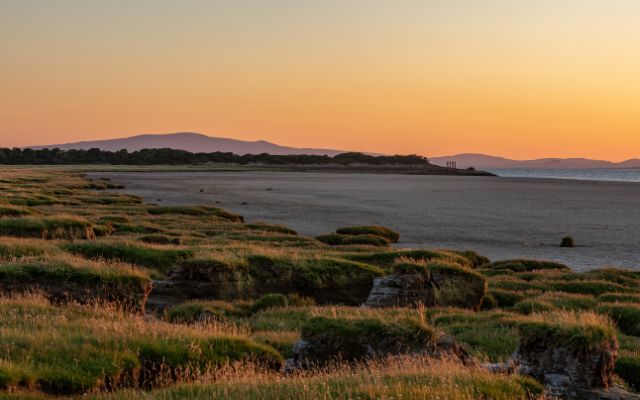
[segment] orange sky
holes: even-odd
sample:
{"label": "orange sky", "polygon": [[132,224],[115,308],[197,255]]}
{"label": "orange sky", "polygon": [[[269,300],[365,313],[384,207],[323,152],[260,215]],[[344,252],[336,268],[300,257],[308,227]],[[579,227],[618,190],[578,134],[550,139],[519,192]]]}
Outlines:
{"label": "orange sky", "polygon": [[479,152],[523,159],[549,156],[598,158],[616,161],[640,156],[640,2],[635,0],[438,0],[324,0],[320,2],[286,0],[150,1],[32,0],[0,1],[0,146],[20,146],[128,136],[140,133],[190,131],[249,140],[265,139],[284,145],[349,149],[388,153],[416,153],[433,156],[465,152]]}

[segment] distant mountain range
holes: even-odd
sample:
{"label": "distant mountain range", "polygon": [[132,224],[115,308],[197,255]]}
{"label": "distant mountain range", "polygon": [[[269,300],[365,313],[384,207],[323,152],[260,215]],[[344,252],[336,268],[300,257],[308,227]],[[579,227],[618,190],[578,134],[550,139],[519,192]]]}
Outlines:
{"label": "distant mountain range", "polygon": [[[169,148],[194,152],[229,152],[241,155],[268,153],[274,155],[293,155],[300,154],[333,156],[347,151],[334,149],[302,148],[283,146],[262,140],[258,141],[246,141],[228,138],[212,137],[197,133],[186,132],[163,134],[145,134],[122,138],[38,146],[28,146],[33,149],[54,148],[59,148],[63,150],[97,148],[107,151],[117,151],[125,148],[130,152],[147,148]],[[532,160],[516,160],[481,154],[465,153],[444,157],[429,157],[429,161],[435,165],[446,166],[448,161],[455,161],[458,168],[463,169],[471,167],[481,170],[507,168],[536,168],[540,169],[563,168],[640,168],[640,159],[632,159],[617,163],[608,161],[579,158],[544,158]],[[365,153],[373,155],[380,155],[376,153]]]}
{"label": "distant mountain range", "polygon": [[346,151],[332,149],[300,148],[282,146],[265,141],[245,141],[227,138],[212,137],[197,133],[181,132],[182,133],[159,134],[145,134],[124,138],[80,142],[39,146],[27,146],[32,149],[59,148],[63,150],[78,149],[85,150],[96,148],[107,151],[116,151],[125,149],[131,152],[147,148],[169,148],[194,152],[231,152],[239,155],[268,153],[274,155],[286,155],[299,154],[335,156]]}
{"label": "distant mountain range", "polygon": [[640,159],[632,159],[618,163],[614,162],[581,158],[545,158],[530,160],[515,160],[487,155],[481,154],[466,153],[443,157],[430,157],[429,160],[432,164],[443,166],[449,161],[455,161],[458,168],[467,168],[471,167],[484,170],[490,169],[513,168],[533,168],[542,169],[565,168],[640,168]]}

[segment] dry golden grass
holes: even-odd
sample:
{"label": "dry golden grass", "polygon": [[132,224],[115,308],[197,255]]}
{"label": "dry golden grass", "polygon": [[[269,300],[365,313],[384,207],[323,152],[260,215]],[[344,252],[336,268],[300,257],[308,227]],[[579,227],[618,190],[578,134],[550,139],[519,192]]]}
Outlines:
{"label": "dry golden grass", "polygon": [[291,376],[261,372],[243,365],[239,368],[233,365],[219,371],[196,384],[179,386],[175,388],[143,394],[135,391],[94,397],[98,399],[132,399],[137,398],[160,399],[220,399],[305,400],[328,399],[334,400],[379,399],[443,399],[464,400],[491,399],[542,399],[540,386],[531,380],[514,375],[510,376],[492,375],[482,370],[443,360],[435,361],[428,358],[417,357],[393,357],[386,359],[361,363],[355,366],[336,365],[329,369],[301,373]]}
{"label": "dry golden grass", "polygon": [[[412,317],[452,335],[475,356],[495,361],[503,360],[514,351],[521,334],[520,326],[534,325],[548,334],[574,339],[589,331],[600,331],[605,338],[616,331],[608,318],[593,312],[558,312],[523,316],[510,311],[511,304],[492,311],[476,312],[457,309],[374,309],[340,306],[293,306],[251,311],[251,302],[220,303],[206,302],[208,306],[233,309],[226,318],[189,324],[170,323],[158,318],[131,315],[116,304],[100,301],[88,306],[73,305],[53,306],[41,296],[18,296],[0,299],[0,387],[27,389],[27,396],[42,396],[35,390],[42,376],[57,382],[71,381],[79,392],[86,391],[99,398],[210,399],[395,399],[424,398],[457,399],[525,399],[527,387],[537,393],[539,385],[518,376],[490,375],[483,371],[446,362],[407,357],[388,359],[289,376],[267,371],[250,363],[236,364],[214,352],[201,365],[160,363],[147,383],[154,387],[178,382],[178,387],[148,392],[134,390],[102,395],[93,392],[119,389],[134,386],[126,363],[136,359],[144,345],[153,344],[163,356],[195,357],[203,353],[207,341],[222,338],[246,341],[245,353],[256,342],[272,346],[285,355],[290,355],[292,345],[300,336],[301,326],[310,318],[399,320]],[[0,267],[21,272],[19,267],[33,261],[51,267],[61,264],[91,272],[91,276],[165,279],[182,258],[163,259],[162,252],[189,251],[185,259],[213,260],[229,266],[247,266],[251,257],[262,257],[303,270],[307,267],[322,281],[323,260],[353,260],[357,255],[374,256],[368,262],[388,270],[397,262],[429,266],[429,252],[442,262],[470,266],[461,255],[446,250],[430,251],[416,250],[417,261],[391,250],[380,251],[364,246],[329,247],[303,237],[253,229],[243,224],[205,216],[173,215],[150,215],[146,203],[114,192],[90,190],[90,182],[78,172],[85,167],[8,167],[0,170],[0,202],[9,208],[34,212],[23,217],[30,221],[63,220],[92,224],[99,237],[80,232],[81,240],[55,230],[46,237],[62,237],[58,239],[0,237]],[[487,278],[490,288],[501,288],[503,297],[511,293],[553,304],[555,308],[588,309],[596,292],[637,295],[640,291],[619,282],[623,276],[603,273],[581,277],[571,272],[550,270],[521,273],[505,272],[500,276]],[[97,252],[71,256],[70,249],[96,244],[137,247],[151,252],[114,251],[101,257]],[[145,244],[139,239],[148,233],[182,238],[181,244]],[[640,342],[628,341],[624,356],[638,358]],[[333,266],[332,275],[338,274],[344,265]],[[152,167],[116,167],[112,169],[147,169]],[[344,287],[349,288],[353,281],[345,277]],[[3,216],[6,220],[16,221],[21,217]],[[101,217],[120,217],[119,223]],[[1,383],[6,370],[9,384]],[[58,369],[68,375],[54,375]]]}

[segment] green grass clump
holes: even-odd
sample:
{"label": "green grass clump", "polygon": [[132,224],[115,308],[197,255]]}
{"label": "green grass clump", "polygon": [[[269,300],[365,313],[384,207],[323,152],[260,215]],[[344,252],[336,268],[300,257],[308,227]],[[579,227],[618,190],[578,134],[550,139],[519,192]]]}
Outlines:
{"label": "green grass clump", "polygon": [[80,260],[68,259],[70,260],[49,260],[5,263],[0,265],[0,291],[6,294],[13,295],[38,291],[43,293],[51,300],[57,302],[66,302],[71,301],[83,303],[97,301],[115,303],[129,310],[138,311],[144,311],[146,299],[151,289],[151,282],[148,276],[138,271],[128,268],[98,263],[93,263]]}
{"label": "green grass clump", "polygon": [[289,301],[288,297],[282,294],[276,293],[271,293],[263,296],[256,300],[251,307],[251,311],[255,313],[260,311],[269,309],[271,308],[286,307],[289,305]]}
{"label": "green grass clump", "polygon": [[197,273],[208,274],[214,273],[241,270],[244,272],[248,272],[248,264],[246,259],[241,257],[227,257],[227,258],[216,256],[214,253],[206,257],[200,257],[188,259],[184,261],[180,264],[185,270],[187,274],[194,274],[189,279],[198,279]]}
{"label": "green grass clump", "polygon": [[504,361],[510,358],[518,343],[518,326],[521,316],[511,313],[498,310],[476,313],[468,311],[450,309],[435,309],[430,311],[430,322],[436,327],[451,335],[472,355],[495,362]]}
{"label": "green grass clump", "polygon": [[525,348],[539,348],[543,346],[547,348],[558,346],[567,347],[580,354],[586,354],[594,349],[616,340],[616,330],[611,320],[604,316],[589,312],[582,313],[564,312],[554,312],[550,313],[535,314],[520,322],[518,326],[520,337],[520,344]]}
{"label": "green grass clump", "polygon": [[389,246],[389,240],[383,237],[369,234],[355,235],[331,234],[317,236],[315,239],[329,245],[359,245],[382,246]]}
{"label": "green grass clump", "polygon": [[403,275],[421,274],[427,276],[428,276],[429,272],[428,267],[423,263],[400,262],[393,267],[393,273]]}
{"label": "green grass clump", "polygon": [[0,235],[19,237],[27,237],[47,239],[93,239],[95,236],[91,223],[81,218],[72,216],[61,216],[57,217],[49,217],[35,218],[31,217],[15,218],[4,218],[0,219]]}
{"label": "green grass clump", "polygon": [[304,307],[315,306],[316,303],[314,298],[302,296],[300,294],[296,293],[289,293],[287,296],[288,303],[290,306],[297,307]]}
{"label": "green grass clump", "polygon": [[[173,325],[98,307],[88,308],[75,306],[67,307],[55,307],[38,300],[12,300],[2,299],[0,303],[0,323],[3,327],[0,340],[4,360],[12,360],[8,368],[5,362],[0,363],[0,376],[5,376],[4,382],[27,385],[30,380],[35,387],[47,393],[59,395],[83,394],[89,392],[113,390],[130,386],[141,387],[156,387],[179,380],[184,382],[197,378],[209,368],[221,366],[234,361],[253,360],[261,365],[277,367],[283,362],[280,354],[272,348],[232,334],[217,333],[211,334],[195,327]],[[21,374],[30,378],[21,380]]]}
{"label": "green grass clump", "polygon": [[578,275],[573,279],[592,280],[601,280],[614,283],[640,291],[640,272],[632,270],[617,268],[603,268],[586,271]]}
{"label": "green grass clump", "polygon": [[18,387],[29,389],[35,389],[35,378],[29,371],[19,367],[10,362],[0,360],[0,390],[5,390]]}
{"label": "green grass clump", "polygon": [[126,216],[116,215],[106,215],[108,216],[103,216],[98,219],[98,222],[103,223],[123,224],[127,224],[131,223],[131,222],[130,218]]}
{"label": "green grass clump", "polygon": [[[424,351],[434,344],[438,333],[431,327],[416,319],[397,320],[397,321],[378,318],[354,319],[340,318],[315,317],[308,320],[302,327],[301,333],[303,340],[313,341],[315,337],[321,337],[322,344],[332,349],[330,357],[340,358],[345,361],[351,361],[371,357],[371,351],[380,356],[395,354],[411,353]],[[308,360],[311,364],[327,362],[332,360],[319,358],[315,360]]]}
{"label": "green grass clump", "polygon": [[328,234],[317,236],[316,239],[317,240],[323,243],[333,246],[338,245],[342,245],[344,240],[344,237],[345,236],[333,233],[332,234]]}
{"label": "green grass clump", "polygon": [[125,195],[114,193],[103,193],[99,195],[87,195],[75,196],[72,198],[85,204],[94,205],[102,205],[106,206],[111,205],[115,206],[119,205],[142,204],[143,200],[141,197],[129,195]]}
{"label": "green grass clump", "polygon": [[524,299],[524,295],[517,291],[502,289],[495,288],[490,284],[488,292],[488,296],[494,297],[498,307],[504,308],[508,308],[513,306],[517,303]]}
{"label": "green grass clump", "polygon": [[246,258],[249,265],[249,271],[253,284],[253,290],[259,295],[270,293],[297,293],[303,296],[313,298],[320,303],[333,303],[355,305],[361,305],[366,299],[375,278],[384,275],[384,271],[378,268],[366,264],[334,258],[314,258],[290,259],[282,257],[271,257],[260,255],[252,255]]}
{"label": "green grass clump", "polygon": [[452,252],[429,250],[397,250],[399,251],[377,252],[357,254],[351,254],[344,257],[348,259],[374,265],[384,268],[391,269],[398,259],[405,258],[412,259],[418,261],[445,260],[465,265],[469,263],[469,259],[458,254]]}
{"label": "green grass clump", "polygon": [[74,254],[81,255],[90,259],[100,259],[120,261],[156,270],[162,273],[166,273],[173,266],[190,256],[192,252],[190,250],[174,249],[163,249],[131,244],[124,242],[85,242],[65,245],[64,249]]}
{"label": "green grass clump", "polygon": [[542,386],[531,378],[515,375],[496,375],[449,362],[441,362],[418,357],[394,357],[376,362],[368,362],[364,365],[342,366],[329,372],[316,373],[284,379],[278,375],[268,376],[261,374],[256,376],[244,370],[235,371],[211,384],[184,385],[150,392],[131,391],[108,395],[100,395],[95,400],[131,400],[143,398],[163,400],[243,399],[250,400],[306,400],[329,399],[445,399],[468,400],[488,399],[495,400],[530,400],[540,398],[544,391]]}
{"label": "green grass clump", "polygon": [[159,233],[163,232],[163,229],[149,224],[113,224],[115,233],[119,235],[138,234],[150,234]]}
{"label": "green grass clump", "polygon": [[589,295],[576,294],[560,292],[548,292],[536,298],[539,300],[549,304],[556,308],[560,309],[577,311],[584,310],[589,310],[593,309],[598,305],[598,301],[593,296]]}
{"label": "green grass clump", "polygon": [[234,222],[243,222],[243,217],[239,215],[229,212],[219,208],[207,206],[156,206],[148,209],[148,212],[153,215],[159,215],[172,214],[194,216],[213,216]]}
{"label": "green grass clump", "polygon": [[605,303],[635,303],[640,304],[640,294],[620,293],[605,293],[598,296],[597,301]]}
{"label": "green grass clump", "polygon": [[243,314],[232,305],[232,304],[220,301],[199,301],[188,301],[170,308],[166,316],[168,321],[175,323],[194,323],[199,321],[206,322],[216,321],[221,322],[226,321],[229,316],[237,316]]}
{"label": "green grass clump", "polygon": [[260,231],[270,232],[283,234],[290,235],[297,235],[296,231],[292,229],[282,225],[277,225],[261,223],[256,223],[252,224],[247,224],[245,225],[248,229]]}
{"label": "green grass clump", "polygon": [[538,282],[539,287],[543,287],[548,291],[557,291],[578,294],[582,294],[596,296],[610,292],[629,292],[633,289],[612,282],[601,280],[586,280],[564,281],[556,281],[549,280]]}
{"label": "green grass clump", "polygon": [[27,197],[15,196],[17,197],[11,197],[7,199],[10,204],[20,206],[26,206],[30,207],[39,206],[55,205],[59,202],[56,198],[49,196]]}
{"label": "green grass clump", "polygon": [[548,261],[528,260],[510,260],[494,262],[483,266],[482,269],[486,271],[490,274],[509,272],[529,272],[539,270],[561,270],[570,271],[569,267],[563,264]]}
{"label": "green grass clump", "polygon": [[51,254],[55,253],[55,249],[51,246],[36,240],[28,239],[13,239],[5,238],[0,241],[0,260],[9,260],[27,257],[41,256],[47,253]]}
{"label": "green grass clump", "polygon": [[511,291],[520,292],[540,290],[541,286],[536,282],[532,282],[521,279],[517,277],[509,276],[501,276],[497,277],[491,277],[489,280],[491,289],[499,289]]}
{"label": "green grass clump", "polygon": [[380,246],[384,247],[389,245],[388,239],[375,235],[364,234],[362,235],[347,235],[344,239],[342,245],[359,245]]}
{"label": "green grass clump", "polygon": [[474,251],[455,251],[454,253],[458,254],[464,257],[469,260],[470,264],[473,268],[477,268],[490,263],[489,258],[481,255]]}
{"label": "green grass clump", "polygon": [[337,234],[346,235],[369,235],[381,237],[386,238],[389,242],[393,243],[397,243],[399,239],[400,234],[388,228],[380,226],[354,226],[350,227],[345,227],[337,229],[336,232]]}
{"label": "green grass clump", "polygon": [[14,206],[10,205],[4,205],[0,204],[0,217],[19,217],[32,214],[35,212],[33,210],[25,207]]}
{"label": "green grass clump", "polygon": [[208,283],[210,287],[208,291],[209,297],[225,300],[247,299],[256,298],[270,293],[295,294],[312,299],[320,303],[340,303],[360,306],[366,299],[375,278],[383,275],[384,271],[370,265],[334,258],[320,258],[312,257],[292,258],[284,256],[251,255],[243,256],[217,256],[212,254],[207,257],[199,257],[180,262],[179,279]]}
{"label": "green grass clump", "polygon": [[142,242],[150,244],[169,245],[180,245],[182,240],[178,237],[171,237],[163,235],[146,235],[141,237],[138,239]]}
{"label": "green grass clump", "polygon": [[524,300],[514,305],[511,309],[519,314],[528,315],[533,313],[537,313],[553,311],[555,309],[554,305],[544,301],[534,299],[532,300]]}
{"label": "green grass clump", "polygon": [[597,312],[610,316],[617,326],[620,331],[626,334],[636,336],[640,336],[640,304],[630,303],[606,303],[597,307]]}
{"label": "green grass clump", "polygon": [[482,298],[487,294],[487,282],[484,276],[470,269],[456,264],[439,261],[433,261],[426,264],[434,286],[435,304],[451,307],[472,308],[478,310],[482,302]]}

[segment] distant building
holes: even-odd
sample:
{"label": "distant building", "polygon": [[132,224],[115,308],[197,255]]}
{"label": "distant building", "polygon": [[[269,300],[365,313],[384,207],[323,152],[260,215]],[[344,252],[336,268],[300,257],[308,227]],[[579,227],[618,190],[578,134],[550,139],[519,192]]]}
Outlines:
{"label": "distant building", "polygon": [[456,161],[447,161],[446,164],[447,168],[450,168],[457,169],[457,165]]}

